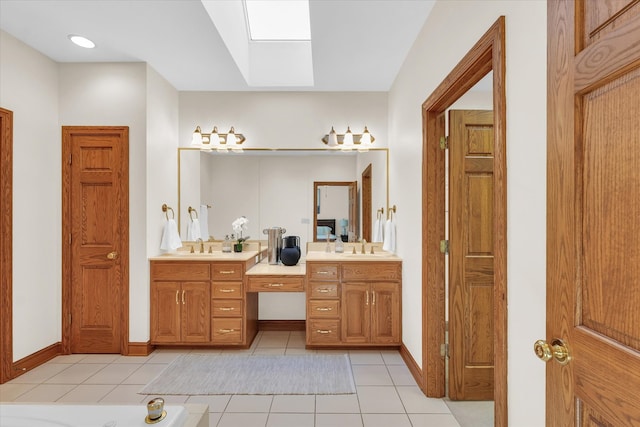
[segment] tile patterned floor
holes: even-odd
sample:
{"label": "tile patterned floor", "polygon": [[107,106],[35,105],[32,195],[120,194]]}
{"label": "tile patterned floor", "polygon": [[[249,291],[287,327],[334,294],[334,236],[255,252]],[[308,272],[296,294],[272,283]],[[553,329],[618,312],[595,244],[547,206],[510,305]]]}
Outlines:
{"label": "tile patterned floor", "polygon": [[[493,427],[493,402],[455,402],[424,397],[397,351],[351,350],[349,354],[358,393],[351,395],[282,395],[266,396],[244,395],[202,396],[163,396],[168,404],[201,403],[209,405],[210,427],[428,427]],[[144,404],[150,397],[136,393],[160,372],[175,358],[186,351],[211,354],[232,353],[277,354],[297,354],[324,352],[304,349],[304,332],[260,332],[250,349],[244,350],[205,349],[201,350],[157,350],[147,357],[128,357],[117,355],[87,355],[77,354],[59,357],[11,381],[0,386],[0,402],[49,402],[127,404]],[[329,351],[344,353],[348,351]]]}

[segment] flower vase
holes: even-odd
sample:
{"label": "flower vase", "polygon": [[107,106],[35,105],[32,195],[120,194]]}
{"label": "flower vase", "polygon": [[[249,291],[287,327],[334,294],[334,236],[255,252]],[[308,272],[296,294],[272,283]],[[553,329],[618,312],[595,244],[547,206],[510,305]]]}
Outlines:
{"label": "flower vase", "polygon": [[242,252],[243,248],[243,243],[235,243],[233,247],[235,253],[236,252]]}

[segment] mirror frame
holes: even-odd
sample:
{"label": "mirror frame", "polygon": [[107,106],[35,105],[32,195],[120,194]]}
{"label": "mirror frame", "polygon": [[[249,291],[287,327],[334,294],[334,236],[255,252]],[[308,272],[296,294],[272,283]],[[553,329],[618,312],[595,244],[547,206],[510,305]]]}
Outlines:
{"label": "mirror frame", "polygon": [[[258,152],[280,153],[295,152],[307,152],[310,154],[323,152],[324,153],[331,152],[340,153],[340,149],[328,148],[243,148],[243,151]],[[183,151],[202,151],[198,148],[190,147],[177,147],[177,211],[176,218],[180,230],[182,208],[181,203],[181,155]],[[381,151],[385,153],[385,175],[386,185],[385,212],[389,211],[389,174],[390,152],[388,147],[372,147],[367,151]],[[314,208],[314,225],[316,218],[316,211]],[[240,156],[243,153],[228,154]],[[315,233],[313,235],[315,239]]]}

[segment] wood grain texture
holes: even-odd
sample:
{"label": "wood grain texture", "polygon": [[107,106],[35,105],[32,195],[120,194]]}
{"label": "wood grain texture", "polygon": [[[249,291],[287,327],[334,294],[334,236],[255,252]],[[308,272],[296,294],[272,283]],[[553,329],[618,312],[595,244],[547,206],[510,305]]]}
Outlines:
{"label": "wood grain texture", "polygon": [[493,109],[495,117],[494,130],[494,238],[495,242],[494,273],[494,302],[495,406],[494,418],[496,426],[506,426],[508,422],[507,397],[507,294],[506,175],[506,106],[505,83],[505,17],[501,16],[456,66],[423,104],[423,303],[425,315],[423,321],[423,370],[428,396],[441,397],[444,392],[444,374],[443,363],[438,362],[440,351],[440,337],[444,338],[444,268],[440,269],[440,264],[444,264],[438,249],[439,240],[444,237],[444,202],[439,207],[440,199],[444,200],[444,162],[438,153],[439,139],[445,134],[436,132],[445,128],[438,124],[438,117],[454,102],[490,71],[493,71]]}
{"label": "wood grain texture", "polygon": [[12,223],[13,211],[13,189],[12,185],[13,181],[13,112],[0,107],[0,238],[0,377],[0,384],[10,380],[15,376],[13,366],[13,345],[12,274],[12,253],[13,227]]}
{"label": "wood grain texture", "polygon": [[[111,340],[109,351],[127,354],[129,346],[129,194],[129,142],[128,127],[114,126],[62,126],[62,133],[62,313],[62,344],[65,355],[75,351],[103,351],[107,341]],[[88,320],[93,310],[86,306],[100,300],[99,294],[91,301],[81,298],[82,291],[92,288],[88,285],[81,285],[83,270],[78,265],[92,266],[88,268],[106,268],[106,264],[99,267],[107,252],[115,250],[118,254],[117,261],[112,261],[113,275],[109,276],[113,283],[109,286],[111,303],[100,302],[102,313],[101,320],[109,316],[105,310],[110,306],[113,320],[108,328],[106,323],[95,328],[87,323],[86,327],[72,322],[72,318]],[[107,196],[98,183],[103,182],[105,178],[109,180],[111,189],[117,196]],[[107,218],[109,224],[116,224],[109,228],[105,226]],[[78,339],[81,330],[86,338]],[[74,165],[71,160],[74,153],[76,161]],[[98,334],[91,334],[92,330],[99,330]],[[79,185],[83,181],[87,186]]]}
{"label": "wood grain texture", "polygon": [[13,365],[13,378],[17,377],[51,360],[61,354],[62,347],[60,342],[57,342],[48,346],[17,361]]}

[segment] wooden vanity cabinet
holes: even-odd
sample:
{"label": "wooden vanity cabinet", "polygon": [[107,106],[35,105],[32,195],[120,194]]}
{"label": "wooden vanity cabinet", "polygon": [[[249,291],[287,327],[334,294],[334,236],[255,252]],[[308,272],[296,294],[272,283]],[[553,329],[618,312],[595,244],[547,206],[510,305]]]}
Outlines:
{"label": "wooden vanity cabinet", "polygon": [[206,262],[192,261],[152,261],[150,274],[151,280],[151,319],[150,344],[183,345],[187,344],[249,346],[257,333],[257,323],[258,311],[257,294],[244,294],[244,272],[253,265],[254,261],[221,262],[215,261]]}
{"label": "wooden vanity cabinet", "polygon": [[167,344],[206,343],[210,341],[210,298],[209,265],[205,263],[151,263],[151,308],[150,317],[151,327],[150,336],[152,343]]}
{"label": "wooden vanity cabinet", "polygon": [[307,345],[312,346],[396,346],[401,344],[401,262],[390,261],[378,262],[341,262],[331,263],[307,262],[308,285],[307,294]]}

